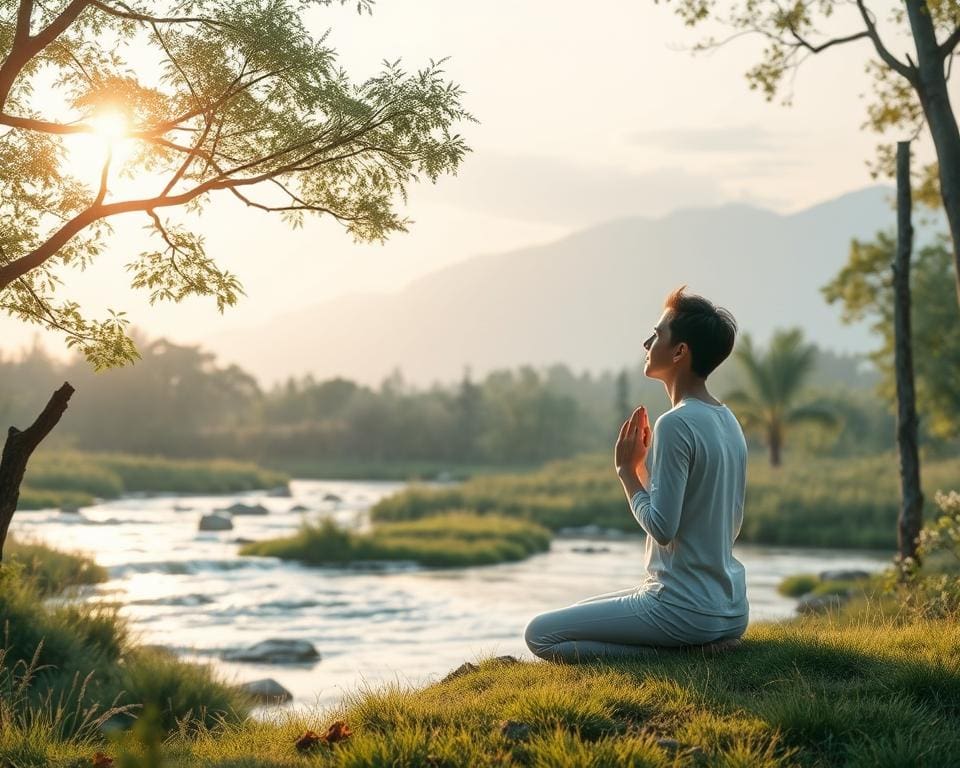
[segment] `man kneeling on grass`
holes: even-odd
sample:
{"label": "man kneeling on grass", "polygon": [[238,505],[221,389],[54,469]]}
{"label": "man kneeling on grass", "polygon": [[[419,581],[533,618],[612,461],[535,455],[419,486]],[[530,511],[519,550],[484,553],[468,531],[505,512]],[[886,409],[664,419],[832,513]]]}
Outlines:
{"label": "man kneeling on grass", "polygon": [[[701,297],[684,294],[684,286],[670,294],[652,335],[642,344],[647,351],[645,376],[662,381],[673,407],[656,420],[652,436],[646,408],[639,406],[621,428],[615,447],[615,466],[634,516],[647,535],[645,553],[646,578],[639,586],[600,595],[535,617],[526,628],[525,641],[535,655],[554,661],[571,662],[614,657],[626,658],[646,654],[650,647],[674,647],[703,644],[740,637],[747,627],[749,610],[743,565],[731,553],[742,523],[746,473],[746,443],[740,425],[728,407],[708,394],[705,378],[732,352],[737,326],[732,314]],[[652,468],[645,466],[652,439]]]}

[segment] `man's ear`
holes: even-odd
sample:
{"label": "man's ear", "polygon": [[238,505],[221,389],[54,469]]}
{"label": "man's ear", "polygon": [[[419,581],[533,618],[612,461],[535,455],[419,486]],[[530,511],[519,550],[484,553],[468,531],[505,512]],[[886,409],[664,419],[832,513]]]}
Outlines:
{"label": "man's ear", "polygon": [[673,353],[673,361],[679,361],[689,350],[688,345],[684,342],[680,342],[675,349]]}

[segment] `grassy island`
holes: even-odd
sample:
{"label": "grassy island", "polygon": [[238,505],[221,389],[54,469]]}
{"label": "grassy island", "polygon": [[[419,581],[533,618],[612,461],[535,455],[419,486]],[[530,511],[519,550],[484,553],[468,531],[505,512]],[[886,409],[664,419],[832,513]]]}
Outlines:
{"label": "grassy island", "polygon": [[329,520],[316,524],[305,524],[292,536],[261,541],[245,545],[240,549],[243,555],[272,556],[317,565],[361,564],[367,562],[404,561],[431,567],[461,567],[519,560],[549,548],[550,532],[534,522],[492,515],[482,516],[453,512],[408,522],[377,524],[370,533],[355,533],[341,529]]}

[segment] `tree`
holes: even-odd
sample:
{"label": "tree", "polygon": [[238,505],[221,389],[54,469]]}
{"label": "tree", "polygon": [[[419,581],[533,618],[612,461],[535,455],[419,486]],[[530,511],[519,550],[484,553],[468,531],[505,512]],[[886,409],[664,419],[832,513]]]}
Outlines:
{"label": "tree", "polygon": [[920,483],[920,471],[911,325],[910,267],[913,244],[912,207],[910,173],[910,142],[899,142],[897,149],[897,186],[898,240],[895,259],[892,264],[894,303],[894,362],[897,396],[897,437],[901,482],[901,503],[898,526],[898,553],[901,558],[915,557],[917,553],[917,538],[922,526],[923,496]]}
{"label": "tree", "polygon": [[[124,0],[0,0],[0,124],[8,129],[0,139],[0,171],[5,189],[0,205],[0,308],[24,320],[59,331],[98,368],[133,360],[137,351],[124,330],[128,321],[121,312],[99,321],[85,318],[76,302],[58,299],[64,266],[86,267],[103,249],[113,216],[139,213],[158,245],[127,264],[133,287],[149,291],[151,301],[178,301],[193,295],[212,297],[220,311],[235,302],[242,290],[238,279],[207,256],[201,235],[165,217],[168,210],[200,211],[214,195],[230,194],[252,208],[279,213],[293,226],[302,226],[306,214],[331,216],[358,240],[377,240],[405,229],[408,221],[395,211],[395,202],[420,175],[431,180],[456,169],[468,148],[453,126],[471,118],[460,105],[461,89],[445,80],[440,62],[410,75],[396,62],[365,82],[355,85],[337,65],[335,51],[322,39],[314,40],[300,21],[303,10],[335,0],[174,0],[129,3]],[[96,180],[77,178],[67,163],[67,140],[80,134],[105,137],[106,145]],[[122,177],[138,179],[136,191],[124,190]],[[121,142],[134,148],[127,158],[120,157]],[[62,109],[49,106],[53,96],[64,100]]]}
{"label": "tree", "polygon": [[[960,312],[953,295],[951,275],[952,253],[944,239],[914,249],[911,266],[911,315],[917,407],[922,417],[921,426],[927,437],[946,440],[960,436]],[[896,241],[893,233],[880,232],[873,241],[852,243],[846,264],[822,290],[827,302],[841,304],[843,322],[849,323],[870,319],[871,329],[881,338],[881,345],[869,356],[882,375],[877,387],[877,394],[892,407],[896,397],[894,373],[894,298],[891,265],[894,259]]]}
{"label": "tree", "polygon": [[[869,105],[866,126],[881,134],[892,127],[918,136],[927,125],[939,162],[922,170],[918,192],[926,200],[941,197],[952,236],[956,298],[960,304],[960,133],[949,98],[947,83],[960,41],[960,2],[956,0],[908,0],[891,11],[890,21],[897,31],[910,34],[916,53],[897,58],[878,29],[877,16],[865,0],[849,3],[838,0],[734,0],[726,16],[717,10],[716,0],[673,0],[677,12],[690,27],[713,18],[727,23],[734,31],[726,40],[706,39],[697,46],[699,50],[711,48],[747,34],[758,34],[767,41],[760,62],[746,73],[750,88],[761,90],[769,101],[782,90],[786,76],[794,72],[809,56],[822,53],[841,45],[868,41],[876,55],[867,68],[873,80],[874,102]],[[894,176],[895,158],[890,144],[880,146],[874,172]],[[824,34],[822,30],[833,22],[844,31],[835,35]],[[843,17],[847,9],[853,16],[852,21]]]}
{"label": "tree", "polygon": [[768,445],[771,466],[781,465],[783,447],[787,430],[790,426],[808,423],[829,427],[836,426],[836,415],[817,404],[796,404],[805,382],[813,371],[816,358],[816,346],[805,344],[801,329],[775,331],[766,354],[761,354],[754,346],[750,335],[745,333],[734,353],[747,379],[747,387],[728,393],[724,400],[734,411],[746,430],[763,432]]}

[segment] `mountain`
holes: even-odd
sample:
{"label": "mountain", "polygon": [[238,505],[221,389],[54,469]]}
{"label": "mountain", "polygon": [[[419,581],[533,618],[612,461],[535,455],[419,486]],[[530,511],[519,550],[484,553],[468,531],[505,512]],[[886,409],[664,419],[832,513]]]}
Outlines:
{"label": "mountain", "polygon": [[856,191],[788,216],[743,204],[681,210],[659,219],[628,218],[597,225],[550,243],[499,254],[477,256],[426,275],[395,294],[347,296],[275,318],[259,327],[203,340],[222,359],[238,363],[266,382],[312,373],[317,379],[340,375],[375,384],[397,366],[411,382],[453,381],[462,375],[465,365],[481,375],[492,368],[565,363],[576,369],[603,370],[635,364],[642,353],[641,344],[660,315],[664,295],[682,283],[731,310],[743,329],[763,344],[775,328],[799,325],[820,347],[847,352],[865,351],[876,345],[865,326],[843,326],[837,309],[826,304],[819,290],[845,263],[851,238],[871,238],[878,230],[895,226],[891,188],[877,186]]}

